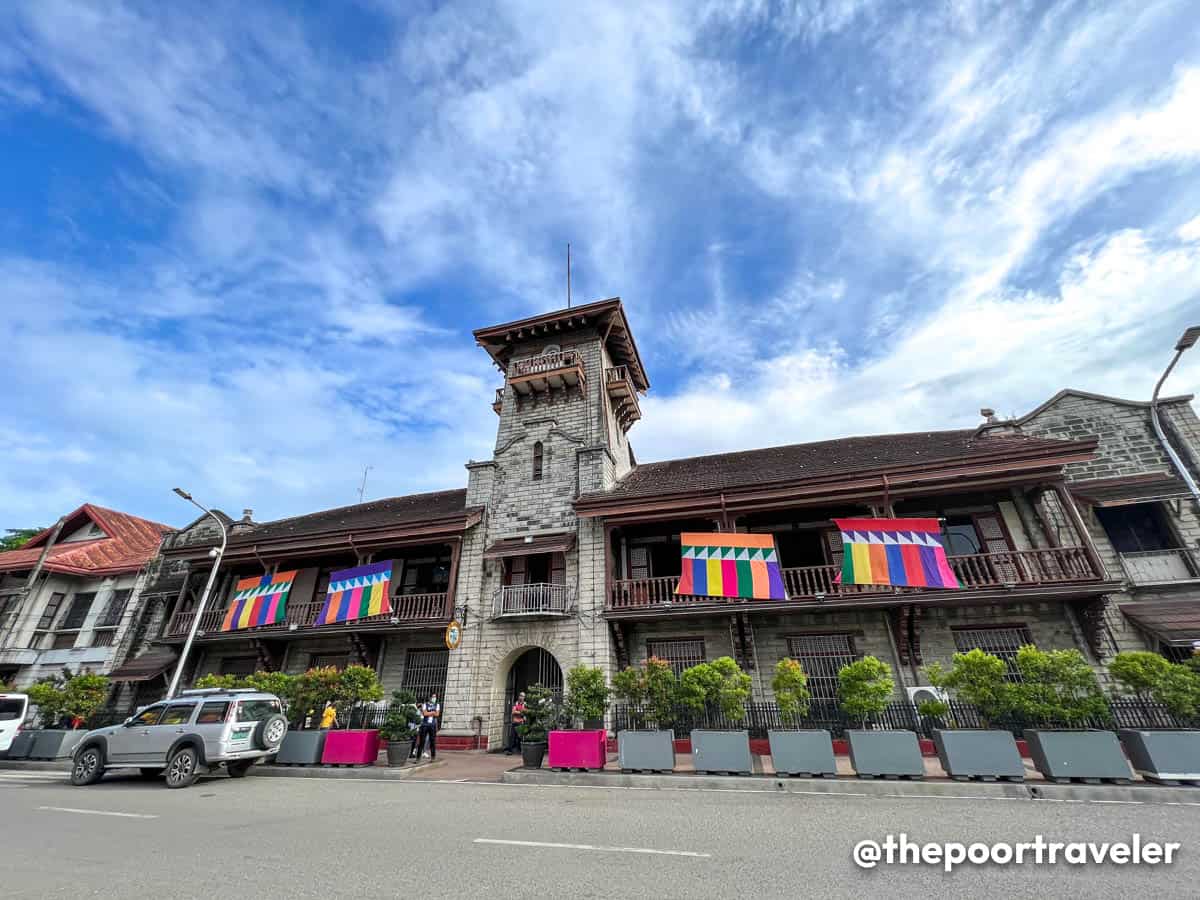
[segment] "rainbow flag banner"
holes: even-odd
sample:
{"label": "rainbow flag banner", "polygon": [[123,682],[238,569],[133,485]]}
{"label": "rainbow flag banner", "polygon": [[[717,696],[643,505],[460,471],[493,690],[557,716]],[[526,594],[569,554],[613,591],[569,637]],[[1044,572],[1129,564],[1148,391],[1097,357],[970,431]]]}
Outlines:
{"label": "rainbow flag banner", "polygon": [[220,631],[224,632],[253,627],[284,623],[286,611],[286,600],[298,571],[290,571],[243,579],[237,582],[234,597],[221,624]]}
{"label": "rainbow flag banner", "polygon": [[834,519],[835,523],[842,533],[843,543],[842,571],[836,580],[844,584],[865,584],[958,589],[960,585],[947,560],[938,519],[933,518],[903,518],[899,519]]}
{"label": "rainbow flag banner", "polygon": [[316,620],[317,625],[329,624],[378,615],[389,615],[392,610],[389,596],[393,562],[389,560],[332,573],[325,602]]}
{"label": "rainbow flag banner", "polygon": [[786,599],[774,536],[767,534],[724,533],[683,533],[681,537],[682,551],[682,570],[675,594],[748,599]]}

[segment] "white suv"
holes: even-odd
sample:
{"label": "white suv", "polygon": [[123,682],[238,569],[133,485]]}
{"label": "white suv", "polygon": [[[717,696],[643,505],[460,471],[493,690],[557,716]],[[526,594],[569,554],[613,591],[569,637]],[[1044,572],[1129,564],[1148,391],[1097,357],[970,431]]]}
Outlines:
{"label": "white suv", "polygon": [[233,777],[243,777],[258,759],[276,754],[287,732],[287,723],[280,700],[274,695],[249,689],[185,690],[178,697],[151,705],[119,725],[89,731],[81,740],[73,756],[71,782],[79,787],[96,783],[108,769],[137,768],[145,778],[156,778],[165,773],[168,788],[188,787],[201,775],[224,769]]}

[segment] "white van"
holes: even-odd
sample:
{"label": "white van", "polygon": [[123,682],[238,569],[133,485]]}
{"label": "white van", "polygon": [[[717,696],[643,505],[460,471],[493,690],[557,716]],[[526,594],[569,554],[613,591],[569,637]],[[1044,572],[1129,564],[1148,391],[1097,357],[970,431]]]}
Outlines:
{"label": "white van", "polygon": [[23,694],[7,693],[0,693],[0,752],[7,752],[25,720],[29,704],[28,696]]}

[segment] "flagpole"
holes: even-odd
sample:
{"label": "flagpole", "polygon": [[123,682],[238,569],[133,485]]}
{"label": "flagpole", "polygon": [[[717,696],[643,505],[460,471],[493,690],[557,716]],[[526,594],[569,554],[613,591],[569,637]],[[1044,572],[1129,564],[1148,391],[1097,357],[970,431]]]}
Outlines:
{"label": "flagpole", "polygon": [[177,487],[173,492],[194,505],[217,522],[221,535],[220,547],[211,548],[209,555],[213,560],[212,567],[192,622],[175,671],[167,691],[165,699],[172,699],[175,695],[197,632],[227,544],[227,534],[224,522],[211,510],[198,504],[190,494]]}

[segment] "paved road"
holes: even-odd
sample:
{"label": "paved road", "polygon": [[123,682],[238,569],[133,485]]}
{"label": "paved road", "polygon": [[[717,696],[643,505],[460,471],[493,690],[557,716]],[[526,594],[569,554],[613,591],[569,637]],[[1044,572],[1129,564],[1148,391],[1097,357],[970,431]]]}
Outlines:
{"label": "paved road", "polygon": [[[184,791],[169,791],[159,784],[113,777],[91,788],[73,788],[57,774],[0,771],[0,894],[6,898],[86,896],[292,898],[439,896],[542,897],[906,897],[1196,897],[1200,892],[1200,806],[1157,806],[1033,801],[835,798],[798,795],[506,786],[502,784],[213,778]],[[1031,841],[1039,832],[1049,840],[1117,840],[1139,832],[1145,840],[1181,841],[1178,861],[1171,867],[1066,866],[961,868],[951,874],[911,866],[861,871],[850,860],[856,842],[902,831],[919,840]],[[686,855],[544,846],[540,843],[680,852]],[[531,844],[507,845],[480,841],[513,840]]]}

